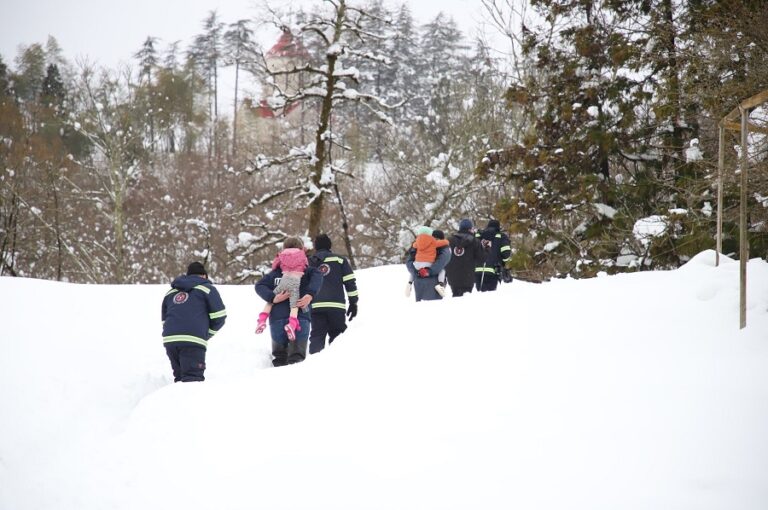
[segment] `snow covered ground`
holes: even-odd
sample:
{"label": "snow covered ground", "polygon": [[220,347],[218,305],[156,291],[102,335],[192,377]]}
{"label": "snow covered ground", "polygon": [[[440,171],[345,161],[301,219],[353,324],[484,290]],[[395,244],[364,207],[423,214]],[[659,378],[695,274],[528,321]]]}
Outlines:
{"label": "snow covered ground", "polygon": [[229,312],[227,323],[208,348],[207,382],[174,385],[160,339],[160,303],[167,287],[154,285],[106,286],[82,285],[0,277],[0,307],[3,311],[0,363],[0,510],[415,509],[715,509],[764,510],[768,505],[768,266],[758,258],[749,263],[748,328],[738,329],[738,263],[727,259],[715,268],[713,252],[704,252],[679,270],[532,284],[516,281],[493,293],[417,304],[403,296],[406,270],[397,265],[358,271],[360,313],[334,345],[300,365],[271,369],[268,335],[254,336],[255,317],[262,304],[251,286],[218,286]]}

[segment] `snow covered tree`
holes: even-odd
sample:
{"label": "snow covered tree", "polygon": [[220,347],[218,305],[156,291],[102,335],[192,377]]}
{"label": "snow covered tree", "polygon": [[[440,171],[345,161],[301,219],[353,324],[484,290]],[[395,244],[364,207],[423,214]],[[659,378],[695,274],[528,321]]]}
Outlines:
{"label": "snow covered tree", "polygon": [[239,106],[238,101],[238,97],[240,78],[240,71],[244,65],[253,64],[256,58],[257,48],[254,38],[253,30],[250,21],[242,19],[230,24],[227,30],[224,34],[225,54],[224,63],[235,66],[235,74],[233,108],[231,152],[230,157],[230,163],[234,165],[237,152],[237,115]]}
{"label": "snow covered tree", "polygon": [[88,139],[94,151],[90,157],[80,162],[84,171],[82,186],[83,198],[92,204],[98,219],[106,220],[102,226],[97,223],[96,230],[104,229],[103,239],[94,239],[92,245],[86,249],[90,265],[97,267],[100,275],[111,274],[117,283],[125,283],[138,268],[129,266],[126,239],[126,202],[142,171],[142,161],[146,154],[144,150],[142,120],[136,118],[135,84],[131,82],[130,73],[126,71],[122,75],[112,76],[107,73],[98,74],[94,68],[86,66],[80,72],[77,98],[79,115],[73,126]]}
{"label": "snow covered tree", "polygon": [[221,159],[219,134],[218,91],[218,81],[219,67],[223,64],[222,55],[224,42],[223,35],[225,24],[219,20],[218,14],[215,10],[210,12],[203,22],[204,32],[196,36],[193,44],[189,51],[190,60],[200,69],[207,85],[207,93],[209,109],[209,122],[208,126],[209,138],[208,142],[209,166],[213,167],[218,181]]}
{"label": "snow covered tree", "polygon": [[361,108],[367,108],[378,121],[388,124],[392,122],[387,113],[391,106],[371,90],[375,84],[366,83],[358,68],[346,65],[351,57],[386,63],[386,55],[362,50],[369,46],[364,43],[382,37],[365,29],[366,23],[372,16],[365,8],[357,7],[344,0],[326,2],[326,9],[309,14],[304,22],[295,24],[290,30],[285,23],[285,29],[305,40],[310,40],[322,50],[319,64],[308,63],[283,67],[270,67],[265,60],[261,68],[269,76],[273,94],[269,99],[270,106],[277,111],[285,111],[301,103],[314,106],[308,109],[316,119],[306,125],[313,125],[313,141],[305,147],[294,147],[284,156],[269,157],[261,153],[252,158],[253,172],[262,172],[277,165],[292,169],[296,176],[293,184],[283,191],[290,193],[298,207],[307,209],[307,232],[311,238],[330,226],[325,224],[327,199],[334,196],[341,202],[336,186],[338,175],[352,176],[340,163],[344,157],[338,154],[335,161],[329,161],[330,147],[337,147],[341,152],[347,149],[342,145],[340,133],[336,131],[338,123],[331,124],[331,120],[345,103],[357,102]]}

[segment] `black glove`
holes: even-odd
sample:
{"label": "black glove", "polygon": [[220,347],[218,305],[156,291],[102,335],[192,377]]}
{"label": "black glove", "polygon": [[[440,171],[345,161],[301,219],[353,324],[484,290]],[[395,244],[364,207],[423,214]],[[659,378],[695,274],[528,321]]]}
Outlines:
{"label": "black glove", "polygon": [[346,314],[348,318],[349,322],[350,321],[357,315],[357,312],[358,308],[356,303],[350,303]]}

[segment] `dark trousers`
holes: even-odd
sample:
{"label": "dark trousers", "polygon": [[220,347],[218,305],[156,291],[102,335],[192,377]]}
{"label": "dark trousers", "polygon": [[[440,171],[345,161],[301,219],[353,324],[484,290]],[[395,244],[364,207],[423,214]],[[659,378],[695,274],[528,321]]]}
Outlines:
{"label": "dark trousers", "polygon": [[488,272],[478,272],[475,276],[475,282],[477,290],[482,292],[489,291],[494,291],[497,289],[498,281],[498,277],[494,273]]}
{"label": "dark trousers", "polygon": [[329,346],[337,336],[344,332],[347,328],[345,310],[343,309],[327,308],[329,309],[317,309],[312,311],[310,340],[309,351],[312,354],[322,351],[325,347],[326,336],[328,339]]}
{"label": "dark trousers", "polygon": [[299,319],[301,329],[295,332],[297,338],[293,341],[289,340],[284,328],[288,323],[288,319],[280,319],[276,320],[270,319],[270,330],[272,341],[273,366],[275,367],[302,362],[306,357],[308,340],[311,324],[307,318],[301,317]]}
{"label": "dark trousers", "polygon": [[452,294],[453,297],[461,297],[463,294],[472,292],[473,288],[472,286],[466,287],[455,287],[451,286]]}
{"label": "dark trousers", "polygon": [[199,345],[180,342],[173,342],[165,344],[167,355],[171,363],[174,377],[174,382],[183,382],[204,381],[206,348]]}

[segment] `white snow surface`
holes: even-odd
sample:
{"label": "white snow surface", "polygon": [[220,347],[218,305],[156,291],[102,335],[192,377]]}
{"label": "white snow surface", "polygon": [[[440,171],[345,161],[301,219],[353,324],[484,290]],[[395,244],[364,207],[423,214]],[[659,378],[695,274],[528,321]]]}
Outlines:
{"label": "white snow surface", "polygon": [[160,307],[165,285],[83,285],[7,277],[0,278],[0,300],[4,315],[0,367],[0,508],[9,510],[324,509],[680,509],[764,510],[768,505],[768,266],[758,258],[748,262],[748,327],[738,329],[739,264],[723,256],[717,268],[712,250],[699,254],[681,269],[535,284],[516,281],[493,292],[418,304],[403,296],[407,273],[402,265],[359,270],[360,314],[331,347],[296,366],[271,368],[269,336],[252,334],[262,303],[251,286],[219,285],[228,313],[227,323],[209,345],[205,383],[173,384],[161,340]]}

